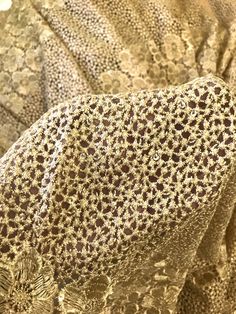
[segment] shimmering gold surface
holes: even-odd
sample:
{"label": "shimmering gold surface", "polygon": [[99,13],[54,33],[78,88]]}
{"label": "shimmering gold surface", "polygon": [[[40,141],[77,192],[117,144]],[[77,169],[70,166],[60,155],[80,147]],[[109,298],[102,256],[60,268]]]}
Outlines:
{"label": "shimmering gold surface", "polygon": [[97,0],[15,1],[11,9],[0,14],[0,152],[3,156],[0,161],[0,314],[22,313],[43,314],[51,313],[112,314],[233,314],[236,310],[236,282],[235,145],[235,24],[236,6],[233,1],[185,1]]}

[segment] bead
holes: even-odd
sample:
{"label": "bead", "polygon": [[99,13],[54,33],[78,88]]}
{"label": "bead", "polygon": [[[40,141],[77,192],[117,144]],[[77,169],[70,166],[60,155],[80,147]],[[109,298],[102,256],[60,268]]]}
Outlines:
{"label": "bead", "polygon": [[87,154],[83,152],[83,153],[80,154],[81,158],[83,158],[83,159],[87,157]]}
{"label": "bead", "polygon": [[100,155],[96,154],[93,156],[94,161],[95,160],[96,161],[100,159]]}
{"label": "bead", "polygon": [[168,276],[162,275],[161,275],[158,273],[157,272],[154,276],[154,279],[158,281],[164,281],[168,280]]}
{"label": "bead", "polygon": [[91,123],[89,118],[86,118],[85,120],[85,124],[86,126],[90,126]]}
{"label": "bead", "polygon": [[182,109],[184,109],[186,106],[185,102],[182,100],[181,100],[179,104],[179,108]]}
{"label": "bead", "polygon": [[58,297],[58,301],[61,302],[64,300],[64,295],[59,295]]}
{"label": "bead", "polygon": [[158,153],[155,153],[153,157],[154,162],[155,161],[157,161],[161,158],[160,157]]}
{"label": "bead", "polygon": [[166,263],[163,259],[162,261],[160,261],[154,264],[154,266],[158,268],[162,268],[165,267]]}
{"label": "bead", "polygon": [[197,111],[196,110],[192,110],[191,113],[192,116],[196,116],[197,115]]}
{"label": "bead", "polygon": [[194,144],[196,141],[195,139],[190,139],[189,142],[190,145]]}

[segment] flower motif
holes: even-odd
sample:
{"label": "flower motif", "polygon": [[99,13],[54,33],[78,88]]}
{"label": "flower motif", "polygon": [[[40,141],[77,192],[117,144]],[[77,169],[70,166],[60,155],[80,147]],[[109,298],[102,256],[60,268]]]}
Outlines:
{"label": "flower motif", "polygon": [[165,69],[160,67],[160,65],[156,63],[154,63],[149,69],[148,74],[150,79],[152,83],[151,88],[155,88],[160,87],[158,88],[166,87],[168,83],[167,80],[166,75],[167,77]]}
{"label": "flower motif", "polygon": [[56,290],[56,286],[54,283],[52,271],[47,267],[42,267],[39,259],[37,258],[37,254],[35,250],[29,251],[21,254],[13,265],[0,265],[0,313],[4,314],[23,313],[35,313],[33,314],[52,313],[53,299]]}
{"label": "flower motif", "polygon": [[188,74],[189,80],[192,80],[198,77],[199,77],[198,71],[197,70],[193,68],[194,69],[189,69]]}
{"label": "flower motif", "polygon": [[1,28],[0,33],[1,42],[0,49],[0,55],[2,55],[6,54],[8,50],[9,50],[11,46],[12,47],[13,44],[14,46],[14,38],[3,30]]}
{"label": "flower motif", "polygon": [[95,277],[88,282],[86,286],[80,289],[73,283],[68,285],[61,291],[58,299],[63,311],[63,313],[67,314],[72,313],[100,313],[105,303],[105,299],[109,291],[109,286],[110,282],[109,278],[104,275],[100,275]]}
{"label": "flower motif", "polygon": [[80,313],[85,310],[86,298],[83,292],[82,292],[73,284],[68,284],[64,290],[61,290],[58,299],[61,308],[65,314],[74,313]]}
{"label": "flower motif", "polygon": [[207,39],[207,45],[213,49],[214,50],[216,50],[218,47],[220,41],[221,43],[221,39],[222,41],[224,37],[224,32],[221,32],[219,29],[219,27],[218,23],[215,23],[211,25],[210,30],[209,37]]}
{"label": "flower motif", "polygon": [[54,36],[54,34],[50,28],[48,27],[44,27],[44,28],[40,33],[40,34],[39,38],[41,43],[45,42],[43,43],[45,43],[49,40]]}
{"label": "flower motif", "polygon": [[195,67],[196,63],[195,52],[193,48],[193,47],[186,49],[185,53],[183,57],[183,62],[186,66],[190,68]]}
{"label": "flower motif", "polygon": [[100,77],[100,79],[102,86],[103,91],[107,93],[111,93],[116,94],[116,93],[125,92],[129,91],[130,80],[129,79],[125,74],[119,71],[115,71],[111,70],[101,74]]}
{"label": "flower motif", "polygon": [[216,69],[216,59],[217,61],[216,55],[216,51],[214,49],[206,47],[206,48],[201,58],[200,59],[200,63],[205,71],[206,71],[206,73],[210,71],[210,72],[215,73]]}
{"label": "flower motif", "polygon": [[16,114],[20,113],[24,107],[24,100],[15,93],[10,93],[10,94],[6,96],[4,100],[4,104],[12,111]]}
{"label": "flower motif", "polygon": [[153,57],[153,59],[156,65],[162,65],[163,59],[164,59],[163,56],[161,49],[156,45],[154,41],[149,41],[149,44],[148,42],[149,49]]}
{"label": "flower motif", "polygon": [[150,40],[148,43],[148,47],[150,51],[153,56],[160,53],[160,49],[159,48],[154,41],[155,40]]}
{"label": "flower motif", "polygon": [[157,53],[153,56],[153,58],[154,60],[156,64],[157,64],[161,65],[163,61],[163,54],[162,56],[161,52]]}
{"label": "flower motif", "polygon": [[135,77],[132,81],[133,87],[133,91],[136,91],[144,89],[148,89],[150,86],[146,80],[140,77]]}
{"label": "flower motif", "polygon": [[159,79],[161,73],[161,69],[159,65],[156,63],[154,63],[150,68],[148,72],[149,75],[152,80],[155,81]]}
{"label": "flower motif", "polygon": [[27,95],[29,93],[35,93],[37,90],[37,79],[34,73],[27,69],[22,70],[24,71],[18,71],[14,73],[13,73],[12,77],[13,83],[14,88],[21,94],[23,95]]}
{"label": "flower motif", "polygon": [[29,23],[29,15],[28,17],[29,6],[26,11],[23,3],[20,11],[14,10],[13,9],[7,20],[7,24],[5,26],[5,30],[9,33],[14,36],[18,36],[22,34],[28,27]]}
{"label": "flower motif", "polygon": [[159,87],[166,87],[168,83],[166,69],[165,70],[166,63],[163,63],[164,59],[165,59],[160,49],[153,40],[149,41],[147,45],[136,44],[129,47],[129,49],[125,49],[121,51],[119,55],[121,71],[117,70],[115,71],[113,70],[105,72],[100,75],[100,80],[102,84],[103,91],[109,93],[115,93],[131,91],[136,91],[142,89],[153,89]]}
{"label": "flower motif", "polygon": [[149,308],[153,307],[155,303],[155,299],[151,296],[147,294],[148,295],[145,295],[142,302],[142,306],[145,308]]}
{"label": "flower motif", "polygon": [[22,67],[24,61],[23,58],[24,54],[22,50],[14,47],[10,49],[9,49],[8,53],[2,56],[3,67],[5,71],[15,72],[18,68]]}
{"label": "flower motif", "polygon": [[146,44],[133,44],[135,45],[131,45],[129,49],[131,54],[136,58],[139,63],[145,61],[149,62],[148,63],[152,60],[152,56]]}
{"label": "flower motif", "polygon": [[132,76],[136,76],[145,75],[147,72],[151,58],[151,55],[148,49],[143,46],[139,45],[132,45],[127,49],[123,50],[119,55],[120,62],[120,66],[123,72],[127,73]]}
{"label": "flower motif", "polygon": [[35,34],[35,28],[30,25],[28,25],[24,30],[24,31],[20,36],[19,34],[18,39],[15,45],[17,48],[21,48],[22,50],[26,51],[26,55],[27,53],[29,48],[31,47],[35,48],[38,44],[36,41]]}
{"label": "flower motif", "polygon": [[181,37],[185,43],[188,47],[198,46],[199,41],[203,40],[202,39],[202,37],[198,29],[193,29],[192,27],[190,31],[189,24],[185,22],[184,22],[182,26]]}
{"label": "flower motif", "polygon": [[39,49],[34,49],[36,50],[28,50],[28,52],[26,54],[25,61],[27,65],[31,70],[35,71],[39,71],[40,69],[40,53]]}
{"label": "flower motif", "polygon": [[167,34],[163,39],[163,51],[166,55],[167,59],[171,60],[178,61],[182,58],[185,51],[185,47],[180,37],[174,34]]}
{"label": "flower motif", "polygon": [[181,84],[187,81],[188,77],[188,72],[186,67],[182,64],[176,64],[172,62],[168,62],[167,65],[167,73],[170,83],[174,85]]}
{"label": "flower motif", "polygon": [[11,91],[11,86],[10,81],[11,83],[11,79],[10,75],[5,72],[0,72],[0,92],[4,94],[5,94]]}

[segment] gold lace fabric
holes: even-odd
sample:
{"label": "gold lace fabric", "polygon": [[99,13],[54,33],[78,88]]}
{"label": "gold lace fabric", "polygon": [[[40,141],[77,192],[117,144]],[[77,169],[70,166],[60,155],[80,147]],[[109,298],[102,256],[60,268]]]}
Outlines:
{"label": "gold lace fabric", "polygon": [[0,15],[0,146],[2,156],[0,163],[0,313],[37,313],[142,314],[233,314],[236,309],[236,258],[235,173],[235,4],[231,1],[185,1],[97,0],[15,1],[11,10]]}

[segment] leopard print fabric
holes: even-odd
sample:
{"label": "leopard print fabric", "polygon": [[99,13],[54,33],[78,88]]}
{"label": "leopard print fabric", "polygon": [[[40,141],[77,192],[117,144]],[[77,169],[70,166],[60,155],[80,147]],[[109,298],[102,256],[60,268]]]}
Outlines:
{"label": "leopard print fabric", "polygon": [[20,2],[16,0],[10,12],[1,13],[0,65],[1,153],[9,148],[0,161],[0,313],[65,314],[79,313],[84,314],[233,314],[236,310],[235,294],[236,288],[235,144],[235,63],[234,59],[235,39],[234,17],[235,5],[228,2],[212,1],[188,2],[188,7],[184,8],[185,1],[147,1],[66,1]]}

